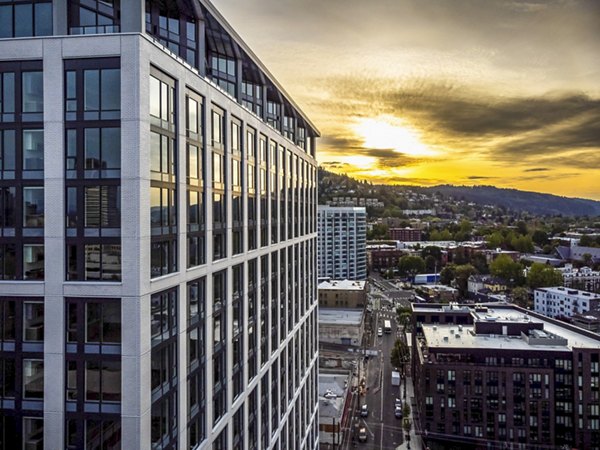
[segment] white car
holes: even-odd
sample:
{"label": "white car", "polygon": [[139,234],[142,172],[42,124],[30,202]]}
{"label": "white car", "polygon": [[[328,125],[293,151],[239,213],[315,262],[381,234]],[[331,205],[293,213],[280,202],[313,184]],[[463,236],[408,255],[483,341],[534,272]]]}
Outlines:
{"label": "white car", "polygon": [[379,327],[378,330],[377,334],[379,337],[383,336],[383,331],[381,327]]}

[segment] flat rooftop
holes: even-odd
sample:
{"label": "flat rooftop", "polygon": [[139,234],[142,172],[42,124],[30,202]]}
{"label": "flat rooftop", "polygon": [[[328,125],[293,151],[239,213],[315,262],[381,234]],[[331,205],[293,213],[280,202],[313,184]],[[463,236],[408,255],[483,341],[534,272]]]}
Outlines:
{"label": "flat rooftop", "polygon": [[318,321],[321,324],[350,325],[358,326],[362,323],[363,311],[362,309],[349,309],[327,308],[319,308]]}
{"label": "flat rooftop", "polygon": [[[490,335],[483,334],[475,335],[475,325],[437,324],[422,324],[423,332],[429,347],[448,348],[475,348],[523,350],[570,351],[574,348],[600,348],[600,336],[596,339],[572,329],[529,314],[525,315],[517,309],[505,308],[488,307],[487,311],[477,313],[473,310],[472,314],[477,321],[492,321],[498,323],[543,323],[543,333],[536,330],[530,333],[533,343],[524,339],[520,336]],[[554,335],[560,339],[549,339],[543,344],[536,343],[539,338]],[[440,311],[440,307],[422,308],[420,304],[418,310]],[[554,345],[548,342],[556,341]]]}
{"label": "flat rooftop", "polygon": [[318,284],[318,290],[340,290],[359,291],[363,291],[366,285],[366,281],[356,280],[327,280],[322,282]]}

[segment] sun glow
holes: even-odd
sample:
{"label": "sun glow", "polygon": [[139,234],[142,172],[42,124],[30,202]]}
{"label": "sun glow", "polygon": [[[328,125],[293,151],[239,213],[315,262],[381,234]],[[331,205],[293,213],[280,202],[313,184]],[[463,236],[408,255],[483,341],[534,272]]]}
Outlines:
{"label": "sun glow", "polygon": [[409,156],[418,157],[425,157],[437,154],[437,152],[421,142],[420,134],[402,120],[388,116],[380,116],[376,118],[362,118],[357,120],[354,130],[364,141],[364,147],[374,149],[392,149],[398,152]]}

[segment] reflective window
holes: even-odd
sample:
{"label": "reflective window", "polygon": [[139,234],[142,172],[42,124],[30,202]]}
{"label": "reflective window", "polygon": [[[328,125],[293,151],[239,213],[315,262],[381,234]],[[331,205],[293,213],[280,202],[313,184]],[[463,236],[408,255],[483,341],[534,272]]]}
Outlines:
{"label": "reflective window", "polygon": [[85,401],[111,402],[121,402],[121,361],[107,361],[93,360],[91,361],[86,361],[85,370]]}
{"label": "reflective window", "polygon": [[23,187],[23,226],[28,227],[44,227],[44,187]]}
{"label": "reflective window", "polygon": [[23,359],[23,397],[30,399],[43,399],[44,387],[44,365],[43,360]]}
{"label": "reflective window", "polygon": [[43,302],[25,302],[23,306],[23,341],[43,341],[44,337],[44,306]]}
{"label": "reflective window", "polygon": [[22,121],[42,121],[43,105],[43,74],[40,70],[39,72],[22,72]]}
{"label": "reflective window", "polygon": [[44,131],[40,129],[41,130],[23,130],[23,170],[43,171],[44,167]]}
{"label": "reflective window", "polygon": [[109,119],[118,119],[120,116],[120,69],[89,69],[84,71],[83,86],[83,101],[84,119],[88,120]]}
{"label": "reflective window", "polygon": [[[14,122],[15,118],[15,72],[6,72],[4,73],[0,73],[0,122]],[[2,25],[0,22],[0,30],[2,29]],[[0,9],[3,8],[1,5]]]}
{"label": "reflective window", "polygon": [[120,9],[119,0],[74,0],[68,2],[69,12],[69,34],[87,34],[116,33],[120,31],[119,23]]}
{"label": "reflective window", "polygon": [[43,428],[44,422],[42,418],[33,418],[27,417],[23,419],[23,448],[26,449],[34,448],[36,449],[40,449],[44,447],[44,437]]}
{"label": "reflective window", "polygon": [[8,0],[3,0],[3,3],[15,3],[11,5],[0,5],[0,38],[42,36],[47,36],[52,35],[52,4],[50,0],[37,0],[36,2],[30,1],[29,3],[19,2],[12,2]]}

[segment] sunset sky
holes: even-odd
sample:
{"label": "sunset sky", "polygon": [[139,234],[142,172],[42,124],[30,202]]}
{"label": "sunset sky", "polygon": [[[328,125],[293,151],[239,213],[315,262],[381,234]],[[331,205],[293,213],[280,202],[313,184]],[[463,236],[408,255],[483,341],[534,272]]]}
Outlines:
{"label": "sunset sky", "polygon": [[432,185],[447,183],[462,185],[484,184],[600,200],[600,0],[540,0],[536,1],[494,0],[212,0],[217,7],[321,131],[317,158],[324,168],[381,183]]}

